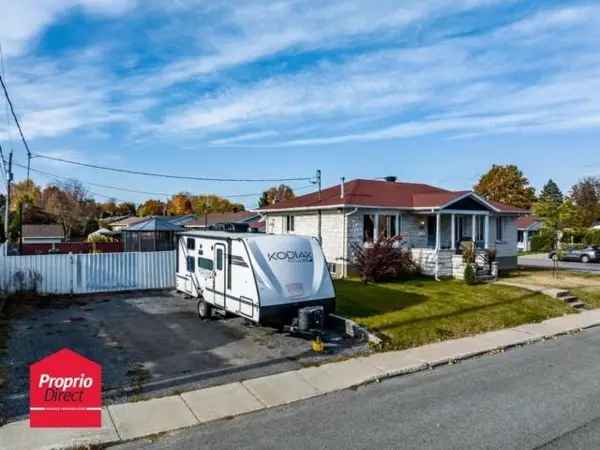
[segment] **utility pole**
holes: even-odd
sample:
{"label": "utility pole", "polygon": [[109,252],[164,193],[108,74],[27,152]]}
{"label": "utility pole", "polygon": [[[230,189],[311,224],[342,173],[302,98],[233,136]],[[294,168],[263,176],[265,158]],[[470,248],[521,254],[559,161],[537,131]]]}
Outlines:
{"label": "utility pole", "polygon": [[9,211],[11,199],[11,184],[13,179],[12,166],[12,158],[13,154],[12,149],[9,154],[8,163],[8,167],[0,147],[0,154],[2,154],[2,162],[6,176],[6,183],[7,181],[6,191],[7,193],[5,201],[4,222],[4,233],[6,241],[5,246],[5,250],[8,251],[9,233]]}

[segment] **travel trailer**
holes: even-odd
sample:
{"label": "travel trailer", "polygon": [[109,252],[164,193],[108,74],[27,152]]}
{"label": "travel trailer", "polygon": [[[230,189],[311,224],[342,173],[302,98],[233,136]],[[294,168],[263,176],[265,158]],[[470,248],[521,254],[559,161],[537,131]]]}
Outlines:
{"label": "travel trailer", "polygon": [[326,315],[335,311],[335,293],[332,281],[321,247],[315,238],[295,235],[270,235],[259,233],[236,233],[208,230],[179,233],[178,244],[176,284],[177,290],[198,299],[198,313],[201,318],[210,318],[213,309],[238,315],[259,324],[280,327],[289,324],[297,315],[300,308],[323,305]]}

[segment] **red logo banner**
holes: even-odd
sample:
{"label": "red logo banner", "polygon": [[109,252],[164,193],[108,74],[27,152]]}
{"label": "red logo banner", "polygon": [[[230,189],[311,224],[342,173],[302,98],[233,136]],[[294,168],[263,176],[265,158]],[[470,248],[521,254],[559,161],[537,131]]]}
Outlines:
{"label": "red logo banner", "polygon": [[101,427],[102,386],[100,365],[69,349],[65,348],[35,363],[30,366],[30,428],[92,428]]}

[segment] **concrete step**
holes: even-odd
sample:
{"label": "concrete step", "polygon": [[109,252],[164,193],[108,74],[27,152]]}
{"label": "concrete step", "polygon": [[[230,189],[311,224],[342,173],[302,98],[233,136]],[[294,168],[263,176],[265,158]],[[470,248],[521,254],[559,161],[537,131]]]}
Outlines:
{"label": "concrete step", "polygon": [[576,309],[581,309],[585,307],[585,305],[584,303],[580,301],[575,301],[577,302],[569,303],[569,307],[570,306]]}
{"label": "concrete step", "polygon": [[579,300],[578,298],[572,295],[568,295],[570,296],[561,297],[560,299],[565,302],[567,303],[571,303],[575,302]]}
{"label": "concrete step", "polygon": [[570,292],[567,290],[559,290],[561,291],[557,291],[556,294],[555,294],[557,298],[561,298],[562,299],[566,297],[570,297],[572,296]]}

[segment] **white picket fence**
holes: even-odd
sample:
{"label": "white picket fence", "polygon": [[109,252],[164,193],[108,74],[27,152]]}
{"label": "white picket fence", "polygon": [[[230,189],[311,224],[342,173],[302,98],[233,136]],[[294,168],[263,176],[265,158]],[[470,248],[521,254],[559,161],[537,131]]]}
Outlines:
{"label": "white picket fence", "polygon": [[43,294],[77,294],[116,291],[175,288],[176,251],[162,251],[160,252],[132,252],[116,253],[19,256],[5,256],[0,252],[0,292],[7,294],[32,291]]}

